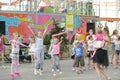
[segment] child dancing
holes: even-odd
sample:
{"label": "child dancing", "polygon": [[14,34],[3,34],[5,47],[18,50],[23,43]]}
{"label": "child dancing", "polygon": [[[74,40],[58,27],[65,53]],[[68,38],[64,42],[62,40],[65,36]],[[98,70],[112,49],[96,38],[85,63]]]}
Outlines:
{"label": "child dancing", "polygon": [[59,57],[60,49],[60,44],[62,43],[63,39],[63,37],[61,37],[61,41],[59,42],[58,38],[54,38],[54,42],[51,46],[51,50],[53,57],[52,57],[53,71],[53,76],[56,76],[56,71],[59,71],[60,75],[62,73],[61,70]]}
{"label": "child dancing", "polygon": [[[19,56],[20,44],[21,46],[25,46],[25,45],[19,42],[18,38],[18,34],[17,33],[13,33],[13,39],[10,41],[12,49],[10,54],[11,60],[11,70],[10,77],[13,78],[14,78],[14,75],[20,76],[20,74],[18,70],[19,62]],[[27,46],[26,45],[26,47],[27,47]]]}

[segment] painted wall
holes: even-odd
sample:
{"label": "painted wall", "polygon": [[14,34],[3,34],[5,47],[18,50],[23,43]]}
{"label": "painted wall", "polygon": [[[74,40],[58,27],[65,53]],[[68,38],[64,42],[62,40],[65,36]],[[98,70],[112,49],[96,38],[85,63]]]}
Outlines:
{"label": "painted wall", "polygon": [[[37,14],[30,14],[14,13],[0,13],[0,21],[5,21],[6,29],[6,35],[12,35],[14,31],[15,32],[19,32],[18,33],[23,35],[24,37],[28,37],[32,34],[29,29],[28,27],[31,27],[34,32],[36,33],[38,31],[42,31],[47,27],[48,27],[48,31],[50,31],[53,27],[53,23],[52,18],[54,18],[60,22],[61,23],[66,22],[65,19],[66,21],[66,16],[64,15],[60,15],[44,14],[38,14],[38,16],[35,15]],[[86,27],[85,23],[86,25],[85,21],[81,20],[79,16],[80,23],[79,21],[75,22],[78,23],[76,27],[77,33],[83,34],[85,37],[86,33]],[[69,33],[68,36],[69,40],[71,40],[73,34],[71,33]]]}

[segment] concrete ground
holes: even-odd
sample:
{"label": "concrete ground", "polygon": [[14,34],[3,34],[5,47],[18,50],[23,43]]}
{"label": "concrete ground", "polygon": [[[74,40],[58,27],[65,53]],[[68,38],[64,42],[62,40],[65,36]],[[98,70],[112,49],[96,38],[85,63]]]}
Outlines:
{"label": "concrete ground", "polygon": [[[61,60],[62,72],[64,73],[60,74],[58,73],[56,77],[53,77],[51,70],[51,67],[50,60],[45,60],[44,67],[44,72],[42,76],[41,77],[38,73],[38,75],[34,75],[33,73],[33,69],[35,68],[33,68],[31,63],[23,63],[19,65],[19,69],[21,74],[21,77],[15,77],[15,79],[13,80],[98,80],[97,77],[96,73],[94,69],[92,70],[87,70],[87,67],[83,74],[76,74],[76,73],[72,71],[72,62],[74,62],[70,59],[63,59],[65,60]],[[115,69],[113,68],[115,67],[110,65],[107,71],[108,71],[108,73],[110,76],[112,80],[120,80],[120,67],[119,69]],[[9,63],[5,64],[9,67],[6,69],[1,68],[0,71],[0,80],[11,80],[9,75],[10,71],[10,65]]]}

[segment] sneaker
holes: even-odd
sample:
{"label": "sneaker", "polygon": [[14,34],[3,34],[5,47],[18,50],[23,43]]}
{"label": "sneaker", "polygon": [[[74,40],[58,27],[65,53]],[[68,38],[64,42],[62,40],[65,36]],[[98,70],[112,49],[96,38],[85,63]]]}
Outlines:
{"label": "sneaker", "polygon": [[62,74],[62,71],[60,71],[59,74]]}
{"label": "sneaker", "polygon": [[34,69],[34,74],[37,75],[37,69]]}
{"label": "sneaker", "polygon": [[17,76],[20,76],[20,73],[19,72],[15,72],[16,77]]}
{"label": "sneaker", "polygon": [[110,76],[109,78],[108,76],[107,80],[111,80]]}
{"label": "sneaker", "polygon": [[10,74],[10,78],[14,79],[12,78],[14,78],[14,74]]}
{"label": "sneaker", "polygon": [[41,76],[42,74],[42,70],[40,68],[39,73]]}
{"label": "sneaker", "polygon": [[52,72],[54,72],[54,69],[52,69]]}
{"label": "sneaker", "polygon": [[75,71],[75,68],[71,69],[74,71]]}
{"label": "sneaker", "polygon": [[54,72],[53,76],[55,77],[56,75]]}

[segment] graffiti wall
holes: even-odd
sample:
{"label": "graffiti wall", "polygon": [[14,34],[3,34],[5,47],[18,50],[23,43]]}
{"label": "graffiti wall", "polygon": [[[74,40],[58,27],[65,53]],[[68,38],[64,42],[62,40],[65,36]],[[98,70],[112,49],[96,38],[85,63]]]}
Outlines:
{"label": "graffiti wall", "polygon": [[[0,13],[0,21],[5,21],[5,25],[6,29],[5,31],[6,35],[12,35],[14,31],[15,32],[19,32],[18,33],[23,35],[24,37],[28,37],[32,34],[29,28],[29,27],[36,33],[38,31],[42,31],[47,27],[48,27],[48,31],[50,31],[53,27],[53,22],[52,18],[54,18],[60,22],[61,24],[61,26],[66,26],[66,17],[65,15],[61,15],[45,14],[37,14],[39,15],[34,14],[30,14],[14,13]],[[75,24],[76,32],[80,34],[84,34],[85,36],[86,32],[86,28],[85,21],[81,20],[79,16],[79,19],[78,16],[75,20],[75,22],[78,24]],[[68,33],[68,37],[71,41],[72,36],[72,33],[70,33],[69,35]],[[73,26],[72,28],[74,28]]]}
{"label": "graffiti wall", "polygon": [[0,21],[5,21],[6,28],[5,32],[6,30],[6,35],[10,35],[14,32],[18,32],[19,34],[23,34],[25,38],[26,37],[30,35],[31,35],[31,33],[28,27],[31,27],[34,32],[41,30],[44,30],[45,27],[48,27],[49,31],[52,27],[53,29],[52,20],[53,17],[59,21],[60,21],[61,17],[61,15],[57,16],[58,15],[40,15],[36,16],[35,14],[21,14],[7,13],[0,13]]}

